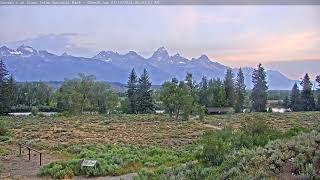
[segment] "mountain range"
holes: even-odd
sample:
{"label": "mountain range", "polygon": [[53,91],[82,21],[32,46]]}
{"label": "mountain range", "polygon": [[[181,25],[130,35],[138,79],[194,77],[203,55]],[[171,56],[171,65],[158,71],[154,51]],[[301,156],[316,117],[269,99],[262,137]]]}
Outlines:
{"label": "mountain range", "polygon": [[[89,58],[72,56],[65,53],[58,55],[49,52],[45,50],[37,50],[29,46],[22,45],[15,50],[4,46],[0,47],[0,57],[5,63],[9,72],[13,74],[17,81],[61,81],[67,78],[73,78],[79,73],[83,73],[95,75],[98,80],[113,82],[126,83],[129,73],[133,67],[139,75],[145,67],[149,73],[151,80],[153,84],[159,85],[165,81],[174,77],[183,80],[187,72],[191,72],[195,80],[199,82],[203,76],[210,78],[218,78],[223,79],[226,71],[229,67],[209,59],[205,54],[197,58],[187,59],[179,54],[169,55],[168,51],[163,47],[158,48],[148,59],[133,51],[123,54],[111,51],[102,51],[93,57]],[[288,78],[278,71],[270,70],[266,70],[269,89],[290,89],[295,81]],[[250,67],[244,67],[243,70],[245,77],[245,82],[248,89],[252,88],[251,76],[254,69]],[[239,69],[235,68],[233,69],[235,76]]]}

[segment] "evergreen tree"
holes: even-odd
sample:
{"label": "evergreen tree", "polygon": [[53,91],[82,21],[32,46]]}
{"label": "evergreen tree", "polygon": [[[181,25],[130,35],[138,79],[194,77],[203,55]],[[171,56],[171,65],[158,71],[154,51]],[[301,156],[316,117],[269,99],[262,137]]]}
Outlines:
{"label": "evergreen tree", "polygon": [[128,113],[137,113],[137,76],[134,69],[132,69],[131,73],[130,73],[128,82],[127,83],[127,88],[128,106]]}
{"label": "evergreen tree", "polygon": [[204,106],[208,106],[209,102],[208,101],[208,81],[206,77],[204,76],[203,76],[199,86],[199,103]]}
{"label": "evergreen tree", "polygon": [[286,97],[284,98],[283,103],[282,103],[285,108],[288,108],[290,103],[289,98],[288,96],[284,96]]}
{"label": "evergreen tree", "polygon": [[267,97],[267,92],[268,88],[266,78],[266,73],[264,69],[261,64],[259,64],[257,69],[254,70],[252,76],[252,81],[254,86],[252,92],[251,96],[252,104],[252,110],[256,112],[264,112],[266,111]]}
{"label": "evergreen tree", "polygon": [[146,69],[144,69],[143,73],[142,73],[138,83],[137,90],[137,97],[138,95],[137,102],[137,112],[142,113],[150,113],[154,111],[154,106],[152,96],[151,84],[149,81],[149,76]]}
{"label": "evergreen tree", "polygon": [[317,110],[320,111],[320,76],[319,74],[316,78],[316,82],[318,83],[317,94]]}
{"label": "evergreen tree", "polygon": [[7,90],[9,99],[8,100],[9,106],[11,107],[15,105],[17,101],[17,87],[16,82],[12,75],[10,75],[8,79],[8,81]]}
{"label": "evergreen tree", "polygon": [[192,74],[191,73],[187,73],[185,78],[186,84],[192,91],[194,88],[194,83],[192,78]]}
{"label": "evergreen tree", "polygon": [[11,107],[11,99],[9,89],[9,78],[10,80],[9,74],[4,63],[2,59],[0,61],[0,114],[3,114],[9,112]]}
{"label": "evergreen tree", "polygon": [[226,106],[233,107],[234,105],[234,82],[233,77],[234,79],[234,73],[233,75],[232,69],[228,68],[225,77],[224,84],[226,99]]}
{"label": "evergreen tree", "polygon": [[292,111],[300,111],[301,108],[300,91],[298,87],[297,83],[295,83],[292,88],[290,96],[290,100],[289,107],[290,107]]}
{"label": "evergreen tree", "polygon": [[237,112],[238,113],[243,111],[244,107],[245,96],[246,92],[245,88],[246,88],[244,80],[244,76],[241,68],[240,68],[237,75],[237,79],[235,85],[235,104],[234,109],[235,107],[235,112]]}
{"label": "evergreen tree", "polygon": [[307,72],[304,77],[301,83],[300,83],[302,87],[301,97],[302,109],[305,111],[311,111],[315,109],[315,102],[312,89],[313,84],[312,83],[308,74]]}
{"label": "evergreen tree", "polygon": [[224,107],[226,103],[226,98],[224,85],[220,79],[219,78],[217,79],[211,79],[208,84],[209,85],[208,90],[208,94],[209,106],[216,107]]}
{"label": "evergreen tree", "polygon": [[[187,73],[185,79],[185,83],[187,86],[188,88],[189,86],[189,90],[194,99],[196,99],[197,93],[196,95],[196,90],[197,86],[195,81],[194,81],[191,73]],[[194,106],[195,101],[192,103]]]}

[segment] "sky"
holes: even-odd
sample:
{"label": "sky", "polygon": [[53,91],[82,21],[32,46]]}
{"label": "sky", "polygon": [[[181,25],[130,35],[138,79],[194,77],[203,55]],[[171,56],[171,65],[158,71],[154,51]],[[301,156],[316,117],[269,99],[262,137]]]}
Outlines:
{"label": "sky", "polygon": [[30,45],[38,49],[44,49],[56,53],[66,52],[73,55],[91,57],[103,50],[111,50],[123,53],[133,50],[146,57],[150,57],[156,49],[163,46],[172,54],[178,53],[188,58],[198,57],[205,53],[210,59],[232,67],[255,66],[260,62],[264,64],[272,64],[278,61],[288,62],[306,60],[320,60],[320,6],[242,6],[0,6],[0,46],[6,45],[14,49],[21,44]]}

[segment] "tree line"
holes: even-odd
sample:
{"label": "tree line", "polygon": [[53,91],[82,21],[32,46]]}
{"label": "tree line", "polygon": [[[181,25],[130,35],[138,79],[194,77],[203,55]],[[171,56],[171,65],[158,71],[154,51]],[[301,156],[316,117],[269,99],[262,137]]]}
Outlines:
{"label": "tree line", "polygon": [[66,112],[74,114],[80,114],[86,111],[96,111],[100,113],[113,113],[119,105],[119,98],[117,94],[111,90],[110,86],[105,82],[96,81],[95,77],[91,75],[79,74],[78,77],[71,79],[66,79],[59,88],[55,90],[47,84],[43,82],[35,82],[17,83],[14,79],[8,72],[2,60],[0,60],[0,114],[5,114],[11,112],[27,112],[32,111],[35,107],[39,111],[53,111]]}
{"label": "tree line", "polygon": [[[294,84],[291,91],[290,96],[290,98],[285,98],[287,99],[285,105],[290,108],[294,111],[309,111],[320,110],[320,75],[317,76],[315,81],[318,84],[317,91],[313,90],[313,84],[310,79],[310,78],[307,72],[304,77],[300,83],[302,90],[300,90],[297,83]],[[315,92],[317,93],[317,98],[314,93]],[[315,98],[316,99],[318,100],[316,102]]]}
{"label": "tree line", "polygon": [[[240,68],[235,78],[232,69],[227,69],[225,77],[223,80],[216,78],[208,79],[204,76],[199,84],[193,80],[191,73],[187,73],[185,79],[179,81],[176,77],[171,79],[173,80],[164,82],[161,86],[159,93],[159,99],[161,102],[163,109],[172,117],[186,119],[188,119],[190,115],[197,115],[201,118],[205,113],[207,107],[233,107],[236,112],[243,112],[247,95],[246,88],[244,81],[244,76],[241,68]],[[129,107],[128,113],[141,113],[152,112],[154,107],[152,104],[153,101],[151,93],[151,84],[145,69],[138,82],[134,69],[133,69],[129,77],[127,94]],[[258,68],[253,71],[253,81],[254,87],[251,94],[252,110],[259,112],[266,111],[267,93],[268,88],[266,78],[266,74],[261,64],[259,64]],[[148,78],[142,78],[146,76]]]}
{"label": "tree line", "polygon": [[[83,113],[86,111],[95,111],[101,113],[117,113],[140,114],[153,113],[157,110],[165,110],[168,114],[176,119],[189,119],[190,115],[196,115],[202,118],[206,112],[207,107],[232,107],[236,113],[243,112],[245,108],[255,112],[265,112],[267,107],[268,89],[265,70],[260,63],[253,72],[252,77],[253,87],[252,91],[246,91],[246,87],[244,81],[244,76],[241,67],[235,76],[232,69],[227,69],[224,79],[214,78],[209,79],[204,76],[199,83],[194,80],[191,73],[186,73],[186,77],[181,80],[173,78],[169,81],[164,82],[158,90],[152,88],[148,72],[145,68],[139,78],[133,68],[128,77],[126,94],[114,92],[106,82],[98,81],[91,75],[79,74],[78,77],[71,79],[65,79],[60,87],[56,89],[43,82],[37,82],[17,83],[7,70],[2,60],[0,60],[0,113],[4,114],[9,112],[28,111],[35,107],[42,111],[53,111],[66,112],[74,114]],[[294,85],[289,97],[286,98],[284,103],[294,111],[307,111],[320,109],[320,94],[319,92],[316,101],[315,96],[309,76],[306,74],[301,84],[303,90],[299,90],[298,84]],[[315,80],[319,83],[318,92],[320,91],[320,76]]]}

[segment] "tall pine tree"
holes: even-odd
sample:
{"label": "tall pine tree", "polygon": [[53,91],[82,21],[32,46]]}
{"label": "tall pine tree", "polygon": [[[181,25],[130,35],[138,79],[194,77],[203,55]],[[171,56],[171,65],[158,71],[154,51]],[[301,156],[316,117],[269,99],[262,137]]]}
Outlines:
{"label": "tall pine tree", "polygon": [[199,104],[200,104],[207,107],[209,105],[208,96],[208,81],[206,77],[204,76],[203,76],[199,86]]}
{"label": "tall pine tree", "polygon": [[137,85],[138,81],[137,80],[137,76],[134,69],[133,68],[129,76],[129,78],[127,84],[127,88],[128,106],[128,113],[132,113],[131,114],[137,113]]}
{"label": "tall pine tree", "polygon": [[302,87],[301,97],[302,109],[305,111],[313,111],[315,108],[315,101],[314,99],[312,87],[313,85],[307,72],[304,77],[301,83],[300,83]]}
{"label": "tall pine tree", "polygon": [[234,79],[234,73],[233,75],[232,69],[228,68],[225,77],[224,84],[226,99],[226,106],[233,107],[234,105],[234,82],[233,77]]}
{"label": "tall pine tree", "polygon": [[192,91],[194,88],[194,84],[193,80],[192,75],[191,73],[187,73],[185,79],[186,84]]}
{"label": "tall pine tree", "polygon": [[192,73],[187,73],[185,79],[185,84],[188,88],[194,101],[192,103],[193,107],[195,105],[196,101],[195,101],[197,97],[197,93],[196,91],[197,85],[195,81],[193,79]]}
{"label": "tall pine tree", "polygon": [[290,107],[292,111],[300,111],[301,109],[300,91],[298,87],[297,83],[295,83],[292,88],[290,96],[290,100],[289,107]]}
{"label": "tall pine tree", "polygon": [[317,94],[317,110],[320,111],[320,76],[319,74],[316,78],[316,82],[318,83]]}
{"label": "tall pine tree", "polygon": [[154,106],[152,96],[151,84],[149,80],[149,76],[146,69],[144,69],[143,73],[142,73],[138,83],[137,90],[137,97],[138,95],[137,102],[137,112],[140,113],[150,113],[154,112]]}
{"label": "tall pine tree", "polygon": [[252,104],[252,110],[256,112],[264,112],[266,111],[267,97],[267,92],[268,88],[266,78],[266,73],[264,69],[261,64],[259,64],[257,69],[254,70],[252,76],[252,81],[254,86],[252,92],[251,96]]}
{"label": "tall pine tree", "polygon": [[15,96],[15,82],[12,76],[10,76],[2,59],[0,61],[0,114],[4,114],[9,112],[14,102]]}
{"label": "tall pine tree", "polygon": [[245,88],[246,88],[244,80],[244,76],[241,67],[238,72],[237,77],[235,84],[235,104],[234,109],[235,107],[235,112],[237,112],[238,113],[243,111],[244,107],[245,96],[246,92]]}

